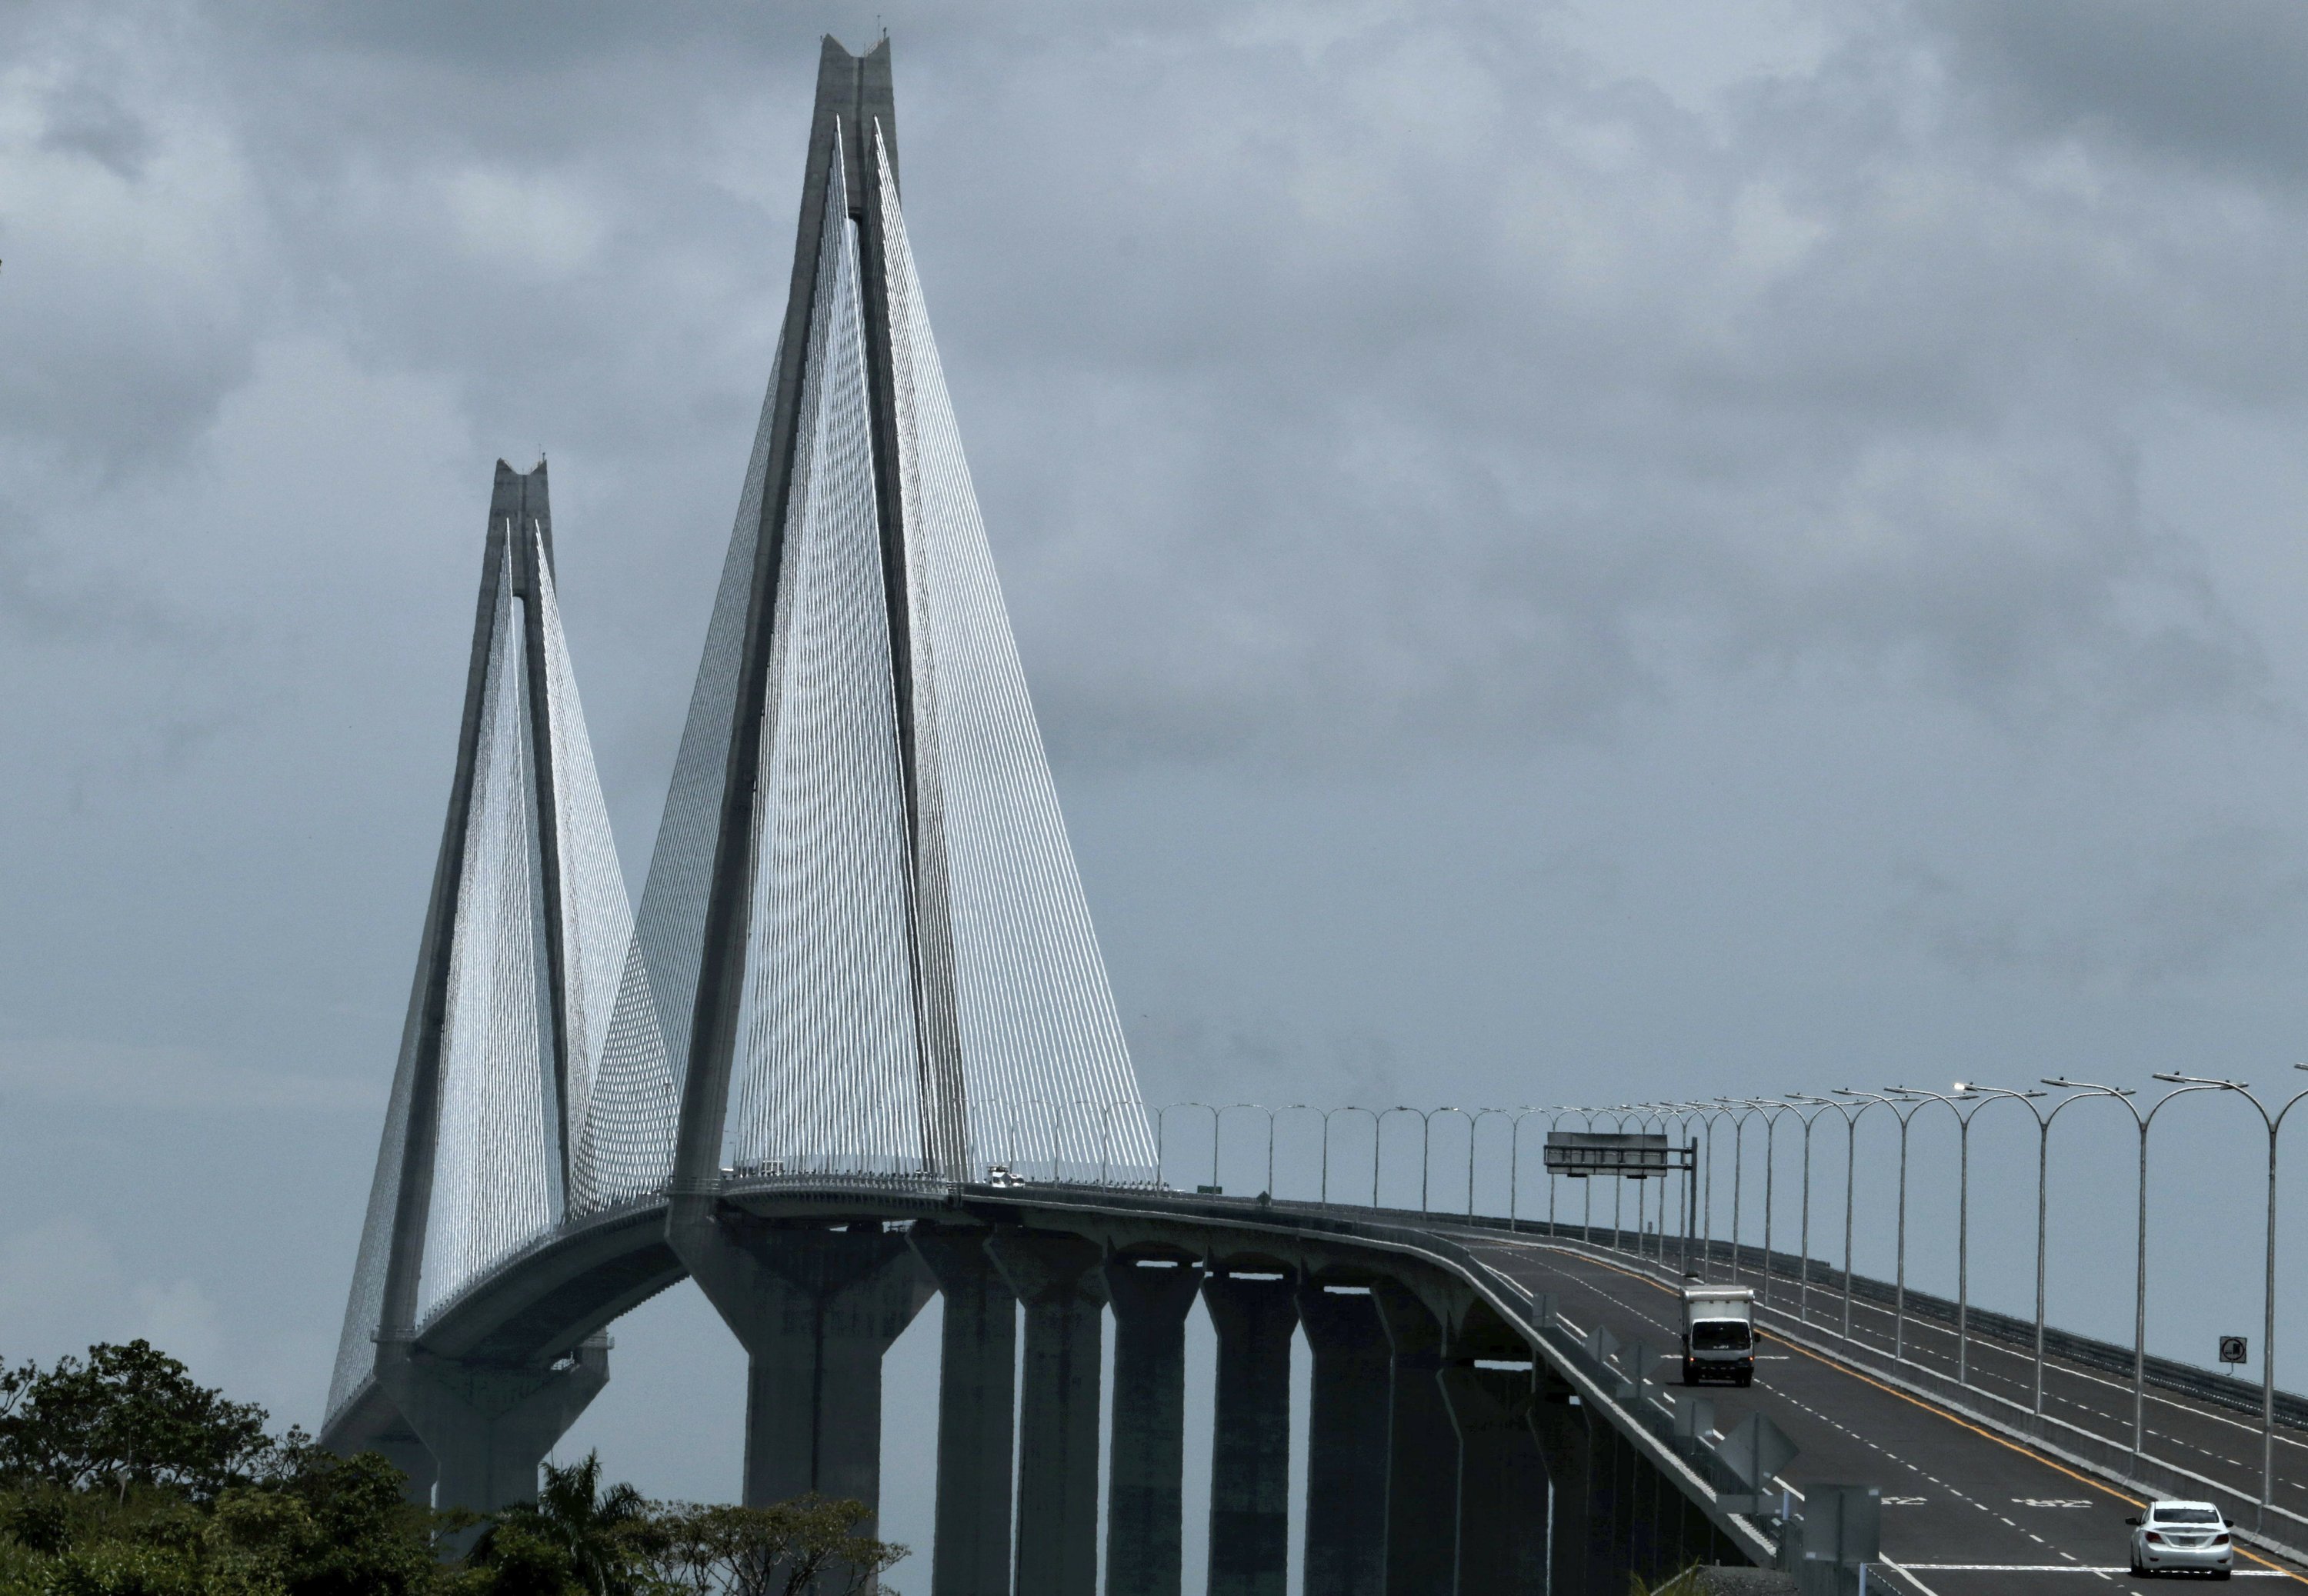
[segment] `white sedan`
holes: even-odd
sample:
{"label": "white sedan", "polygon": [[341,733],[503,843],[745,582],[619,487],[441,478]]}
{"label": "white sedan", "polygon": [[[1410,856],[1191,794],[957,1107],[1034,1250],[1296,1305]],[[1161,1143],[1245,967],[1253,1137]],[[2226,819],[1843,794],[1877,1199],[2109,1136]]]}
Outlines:
{"label": "white sedan", "polygon": [[2220,1580],[2231,1577],[2234,1554],[2230,1528],[2216,1506],[2201,1502],[2158,1501],[2151,1504],[2141,1516],[2130,1519],[2131,1573],[2138,1575],[2171,1571],[2207,1572]]}

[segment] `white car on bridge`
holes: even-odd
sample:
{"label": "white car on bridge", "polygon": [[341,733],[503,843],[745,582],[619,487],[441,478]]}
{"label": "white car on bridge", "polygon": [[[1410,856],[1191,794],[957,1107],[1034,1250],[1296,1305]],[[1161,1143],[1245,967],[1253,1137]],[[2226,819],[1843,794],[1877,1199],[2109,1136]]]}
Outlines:
{"label": "white car on bridge", "polygon": [[2222,1580],[2231,1576],[2234,1551],[2230,1528],[2216,1507],[2205,1502],[2160,1501],[2150,1504],[2142,1516],[2130,1518],[2131,1571],[2136,1575],[2171,1571],[2207,1572]]}

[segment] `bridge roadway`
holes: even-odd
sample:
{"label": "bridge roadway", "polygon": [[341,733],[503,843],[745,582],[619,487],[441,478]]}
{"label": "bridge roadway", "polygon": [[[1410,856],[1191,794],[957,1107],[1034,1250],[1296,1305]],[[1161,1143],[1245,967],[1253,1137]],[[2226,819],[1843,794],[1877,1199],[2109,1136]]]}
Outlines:
{"label": "bridge roadway", "polygon": [[[2146,1394],[2148,1452],[2153,1456],[2218,1482],[2247,1500],[2257,1498],[2261,1476],[2261,1429],[2256,1414],[2158,1388],[2152,1375]],[[2132,1384],[2130,1377],[2054,1354],[2045,1362],[2045,1406],[2048,1417],[2128,1448],[2132,1429]],[[1893,1307],[1856,1296],[1852,1304],[1852,1343],[1886,1358],[1901,1343],[1907,1359],[1952,1379],[1958,1369],[1956,1326],[1910,1309],[1902,1337]],[[2020,1418],[2034,1403],[2034,1346],[1984,1332],[1975,1318],[1965,1359],[1968,1381]],[[2274,1497],[2277,1506],[2308,1518],[2308,1437],[2285,1425],[2280,1411],[2275,1435]],[[1815,1331],[1840,1339],[1841,1291],[1814,1283],[1799,1307]],[[1784,1313],[1799,1312],[1796,1281],[1777,1275],[1768,1283],[1771,1303]],[[1742,1267],[1736,1280],[1761,1290],[1767,1285],[1759,1271]],[[2259,1386],[2238,1381],[2241,1394],[2257,1407]]]}
{"label": "bridge roadway", "polygon": [[[1674,1351],[1660,1352],[1658,1400],[1669,1405],[1695,1394],[1715,1403],[1717,1429],[1727,1431],[1750,1409],[1768,1414],[1801,1449],[1783,1484],[1821,1480],[1878,1485],[1882,1492],[1882,1547],[1891,1588],[1939,1596],[2110,1585],[2161,1588],[2128,1573],[2126,1519],[2140,1500],[1814,1353],[1766,1336],[1753,1387],[1683,1389]],[[1552,1293],[1565,1326],[1581,1334],[1598,1322],[1623,1339],[1673,1349],[1678,1333],[1673,1287],[1632,1266],[1547,1241],[1468,1230],[1458,1233],[1470,1253],[1529,1293]],[[2308,1584],[2307,1577],[2249,1550],[2238,1559],[2238,1575]],[[2225,1414],[2191,1411],[2190,1424],[2225,1423]],[[2088,1390],[2082,1369],[2063,1371]],[[1890,1339],[1889,1311],[1882,1316],[1883,1346]],[[2128,1421],[2129,1390],[2120,1404]],[[1831,1302],[1839,1323],[1840,1295]]]}
{"label": "bridge roadway", "polygon": [[[1621,1339],[1671,1350],[1676,1335],[1673,1286],[1596,1248],[1413,1214],[1095,1187],[1038,1186],[1025,1189],[785,1182],[723,1191],[722,1211],[774,1223],[1022,1225],[1028,1234],[1072,1233],[1116,1256],[1152,1246],[1217,1268],[1281,1266],[1305,1279],[1421,1279],[1461,1357],[1537,1357],[1553,1391],[1581,1390],[1598,1419],[1626,1431],[1619,1455],[1640,1456],[1681,1495],[1720,1554],[1769,1555],[1768,1529],[1736,1515],[1659,1444],[1629,1429],[1615,1400],[1550,1342],[1548,1302],[1573,1337],[1600,1325]],[[1895,1585],[1930,1596],[2126,1583],[2123,1523],[2136,1498],[1808,1351],[1774,1341],[1752,1389],[1709,1388],[1721,1431],[1751,1408],[1766,1412],[1801,1450],[1783,1484],[1821,1480],[1880,1487],[1884,1499],[1883,1548]],[[409,1343],[418,1359],[476,1369],[561,1367],[620,1314],[687,1273],[667,1245],[664,1199],[649,1199],[576,1223],[526,1249],[439,1311]],[[404,1439],[391,1394],[374,1379],[332,1420],[323,1439],[344,1447]],[[2128,1408],[2087,1369],[2062,1370],[2063,1398]],[[2225,1437],[2231,1416],[2192,1411],[2167,1420]],[[1669,1405],[1682,1395],[1669,1366],[1643,1395]],[[2299,1578],[2250,1553],[2238,1572],[2252,1577]]]}

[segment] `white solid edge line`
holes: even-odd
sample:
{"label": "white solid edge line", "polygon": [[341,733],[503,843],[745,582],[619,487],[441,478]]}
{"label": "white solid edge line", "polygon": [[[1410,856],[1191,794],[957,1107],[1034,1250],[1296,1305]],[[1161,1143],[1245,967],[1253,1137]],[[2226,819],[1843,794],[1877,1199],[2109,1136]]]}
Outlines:
{"label": "white solid edge line", "polygon": [[1877,1560],[1884,1566],[1898,1574],[1924,1596],[1940,1596],[1938,1592],[1916,1576],[1909,1567],[1879,1553]]}
{"label": "white solid edge line", "polygon": [[[1886,1558],[1878,1559],[1905,1575],[1918,1569],[1927,1572],[1985,1572],[2034,1574],[2047,1573],[2068,1574],[2130,1574],[2130,1568],[2119,1566],[2098,1566],[2077,1564],[2048,1565],[1966,1565],[1928,1564],[1898,1565]],[[2287,1572],[2278,1569],[2240,1569],[2234,1570],[2235,1577],[2292,1577]]]}

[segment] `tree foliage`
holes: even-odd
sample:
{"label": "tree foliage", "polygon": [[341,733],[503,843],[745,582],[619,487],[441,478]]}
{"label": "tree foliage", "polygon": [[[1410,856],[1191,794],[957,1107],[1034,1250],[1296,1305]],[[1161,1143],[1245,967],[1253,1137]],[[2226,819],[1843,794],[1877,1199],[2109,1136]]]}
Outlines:
{"label": "tree foliage", "polygon": [[863,1533],[870,1511],[857,1502],[808,1497],[762,1508],[648,1502],[628,1484],[605,1485],[598,1454],[564,1468],[547,1464],[538,1498],[500,1512],[464,1561],[446,1559],[444,1532],[472,1523],[471,1514],[435,1513],[405,1501],[405,1476],[377,1454],[340,1459],[294,1429],[272,1437],[263,1410],[197,1386],[182,1365],[142,1342],[94,1347],[50,1369],[0,1364],[0,1596],[859,1596],[907,1550]]}
{"label": "tree foliage", "polygon": [[808,1496],[763,1507],[673,1504],[659,1508],[648,1532],[648,1561],[659,1590],[670,1596],[857,1596],[909,1553],[908,1549],[860,1532],[871,1511],[858,1501]]}
{"label": "tree foliage", "polygon": [[236,1403],[193,1381],[184,1365],[142,1341],[92,1346],[85,1361],[67,1356],[46,1371],[30,1362],[0,1369],[0,1481],[39,1480],[71,1491],[109,1486],[122,1497],[133,1487],[177,1489],[199,1498],[209,1498],[265,1466],[278,1448],[266,1433],[264,1410],[254,1404]]}

